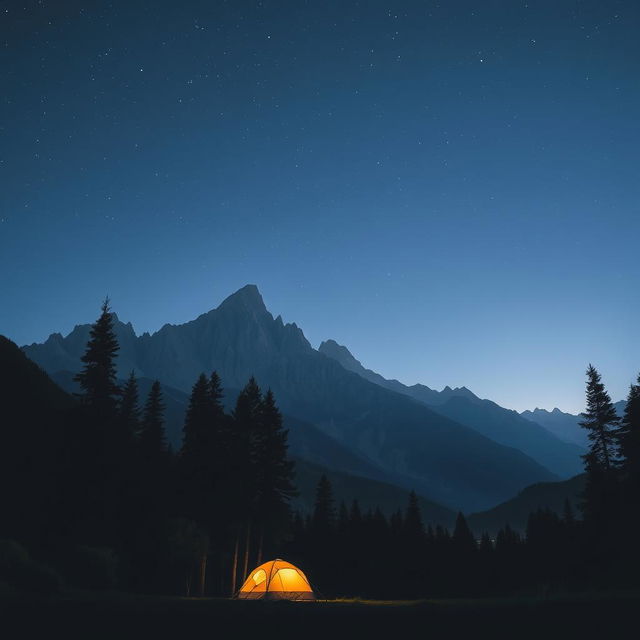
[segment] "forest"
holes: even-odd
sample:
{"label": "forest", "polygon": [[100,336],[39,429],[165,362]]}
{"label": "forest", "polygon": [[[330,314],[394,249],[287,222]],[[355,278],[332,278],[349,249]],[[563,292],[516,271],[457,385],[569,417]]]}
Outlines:
{"label": "forest", "polygon": [[363,511],[357,502],[336,504],[329,479],[324,475],[318,483],[313,511],[303,514],[290,505],[296,493],[295,463],[288,457],[287,434],[273,393],[249,379],[229,413],[223,409],[224,385],[216,372],[204,372],[194,381],[179,450],[170,449],[164,432],[163,399],[159,380],[154,383],[147,398],[140,398],[134,372],[122,386],[117,384],[115,363],[119,351],[107,299],[92,329],[77,379],[82,392],[72,399],[51,384],[46,394],[19,387],[8,362],[1,375],[6,394],[0,454],[0,482],[3,508],[0,523],[0,582],[24,591],[55,594],[67,586],[150,594],[233,597],[251,569],[267,559],[283,557],[304,569],[321,598],[350,597],[389,599],[502,595],[619,589],[636,585],[640,559],[637,542],[640,532],[640,377],[630,387],[625,414],[618,416],[597,370],[589,364],[582,427],[588,431],[590,447],[584,458],[586,485],[577,513],[567,501],[562,515],[544,509],[531,513],[523,535],[506,524],[493,539],[483,531],[471,531],[461,512],[452,531],[424,524],[415,492],[408,493],[406,505],[388,517],[379,509]]}

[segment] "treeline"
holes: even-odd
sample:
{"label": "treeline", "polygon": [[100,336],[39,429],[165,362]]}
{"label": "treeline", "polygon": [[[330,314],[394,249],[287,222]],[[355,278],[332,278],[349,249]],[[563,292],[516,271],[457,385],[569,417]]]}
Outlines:
{"label": "treeline", "polygon": [[22,413],[3,424],[4,447],[0,448],[0,485],[3,491],[0,519],[0,577],[24,586],[55,585],[55,570],[70,584],[93,588],[115,588],[148,593],[232,596],[253,567],[278,555],[299,565],[322,595],[403,598],[490,595],[636,586],[640,568],[640,381],[631,386],[624,416],[619,417],[595,367],[587,370],[587,407],[581,424],[589,433],[590,448],[585,456],[586,486],[577,515],[567,501],[562,516],[547,510],[531,514],[523,536],[506,525],[494,537],[470,530],[462,513],[458,515],[453,531],[424,525],[416,494],[410,493],[407,506],[388,517],[377,509],[363,513],[357,503],[336,505],[330,481],[323,476],[318,485],[312,514],[292,513],[289,500],[296,495],[294,465],[287,455],[287,433],[271,390],[264,394],[253,379],[249,380],[230,413],[224,411],[222,382],[216,373],[202,374],[194,383],[184,423],[182,445],[176,452],[168,446],[164,428],[164,406],[161,384],[155,380],[147,397],[139,399],[138,384],[133,372],[123,386],[117,385],[115,361],[119,350],[107,301],[91,331],[78,380],[81,392],[73,403],[38,370],[50,385],[42,407],[28,400],[29,394],[5,377],[2,385],[13,389],[12,403]]}
{"label": "treeline", "polygon": [[[164,404],[160,382],[156,381],[142,404],[134,372],[122,387],[117,384],[115,363],[119,349],[107,300],[100,316],[92,327],[81,371],[75,378],[81,389],[76,403],[49,424],[35,424],[35,437],[20,440],[25,462],[3,475],[3,480],[16,482],[12,499],[0,522],[0,538],[15,539],[59,571],[67,582],[86,587],[114,587],[150,593],[232,595],[250,568],[278,547],[290,524],[289,499],[295,494],[293,462],[287,458],[287,433],[271,390],[263,393],[252,377],[240,393],[233,411],[228,415],[222,406],[223,390],[218,374],[202,375],[195,381],[184,421],[182,448],[174,452],[168,446],[164,426]],[[22,561],[14,545],[0,545],[0,569]],[[41,505],[43,493],[48,507],[33,512],[33,507]]]}
{"label": "treeline", "polygon": [[305,519],[300,513],[295,517],[293,539],[288,550],[292,559],[302,562],[328,595],[353,595],[382,598],[445,596],[473,596],[497,594],[534,593],[544,596],[555,590],[607,589],[638,586],[640,570],[640,378],[630,389],[624,414],[619,418],[596,369],[590,365],[587,371],[587,405],[581,424],[588,432],[590,447],[585,456],[586,487],[580,501],[581,517],[576,517],[568,500],[561,516],[549,510],[539,510],[529,515],[525,533],[521,535],[506,524],[493,539],[486,533],[470,531],[463,514],[458,514],[454,531],[424,526],[415,494],[411,494],[407,507],[387,518],[378,510],[362,514],[357,502],[336,508],[330,483],[324,476],[318,484],[314,513]]}
{"label": "treeline", "polygon": [[441,526],[424,525],[416,495],[411,492],[406,508],[387,517],[377,509],[362,513],[358,502],[336,506],[329,480],[325,476],[319,481],[314,511],[307,519],[297,513],[294,523],[292,540],[287,549],[287,557],[302,564],[327,597],[348,596],[388,599],[407,598],[481,596],[550,590],[552,586],[567,589],[581,588],[588,577],[583,570],[578,546],[579,526],[567,502],[563,518],[549,511],[538,511],[529,517],[526,534],[522,536],[505,524],[493,540],[486,532],[478,540],[469,527],[463,514],[459,512],[452,532]]}

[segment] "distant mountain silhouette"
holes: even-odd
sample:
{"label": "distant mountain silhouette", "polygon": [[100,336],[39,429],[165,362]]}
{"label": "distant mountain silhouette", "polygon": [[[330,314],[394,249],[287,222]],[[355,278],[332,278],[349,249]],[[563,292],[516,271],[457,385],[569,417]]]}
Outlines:
{"label": "distant mountain silhouette", "polygon": [[381,375],[363,366],[351,353],[348,348],[331,339],[320,343],[318,351],[339,362],[343,367],[380,386],[413,398],[428,405],[441,405],[453,397],[463,397],[475,402],[482,402],[478,397],[465,387],[458,387],[453,389],[447,386],[440,392],[421,384],[417,384],[410,386],[405,385],[394,379],[386,379]]}
{"label": "distant mountain silhouette", "polygon": [[[372,383],[311,347],[301,330],[294,324],[285,324],[279,316],[275,319],[267,310],[255,285],[247,285],[229,297],[218,307],[183,325],[166,325],[152,335],[136,336],[130,324],[116,322],[116,332],[120,341],[119,376],[124,378],[133,367],[141,377],[158,380],[187,394],[200,372],[218,371],[226,388],[240,389],[253,374],[262,388],[271,387],[284,414],[314,425],[375,467],[381,468],[394,483],[456,508],[481,509],[506,499],[533,482],[557,479],[551,471],[516,449],[499,444],[468,427],[437,413],[423,403]],[[44,344],[24,346],[25,353],[48,371],[78,371],[88,326],[77,326],[66,339],[55,333]]]}
{"label": "distant mountain silhouette", "polygon": [[561,439],[542,426],[520,416],[517,412],[506,409],[489,400],[480,399],[467,388],[463,387],[453,389],[447,386],[440,393],[423,385],[406,386],[396,380],[388,380],[373,371],[364,368],[348,349],[332,340],[327,340],[320,345],[319,351],[335,359],[345,368],[376,384],[411,397],[430,406],[433,410],[488,437],[501,444],[519,449],[561,477],[570,477],[582,471],[583,462],[580,456],[585,451],[579,446]]}
{"label": "distant mountain silhouette", "polygon": [[[562,440],[567,442],[576,443],[586,449],[589,444],[587,436],[587,431],[578,424],[583,420],[582,416],[578,414],[572,414],[564,412],[557,408],[550,411],[543,409],[537,408],[532,411],[528,410],[521,412],[521,416],[526,419],[537,423],[543,426],[557,437]],[[626,404],[625,399],[613,404],[619,416],[623,415]]]}
{"label": "distant mountain silhouette", "polygon": [[533,512],[539,509],[549,509],[562,517],[565,499],[569,500],[575,516],[579,517],[580,512],[578,506],[580,500],[579,495],[583,491],[585,482],[585,474],[580,474],[566,481],[549,483],[538,483],[526,488],[513,498],[486,511],[472,514],[467,517],[468,524],[478,537],[485,531],[493,535],[507,523],[514,529],[520,532],[525,532],[528,516]]}

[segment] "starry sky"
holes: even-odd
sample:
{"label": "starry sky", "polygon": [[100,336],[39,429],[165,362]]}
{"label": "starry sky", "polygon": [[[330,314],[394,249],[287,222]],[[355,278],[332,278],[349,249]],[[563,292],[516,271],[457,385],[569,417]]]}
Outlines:
{"label": "starry sky", "polygon": [[407,383],[421,382],[435,388],[463,385],[510,408],[556,407],[575,412],[584,408],[584,371],[589,361],[598,367],[614,400],[621,399],[640,368],[639,314],[640,241],[640,5],[633,0],[479,0],[416,1],[283,0],[80,2],[0,1],[0,331],[20,344],[44,340],[53,330],[67,334],[75,324],[94,320],[106,293],[120,318],[132,322],[139,333],[195,318],[247,283],[257,283],[270,310],[301,326],[313,346],[330,337],[347,346],[366,366]]}

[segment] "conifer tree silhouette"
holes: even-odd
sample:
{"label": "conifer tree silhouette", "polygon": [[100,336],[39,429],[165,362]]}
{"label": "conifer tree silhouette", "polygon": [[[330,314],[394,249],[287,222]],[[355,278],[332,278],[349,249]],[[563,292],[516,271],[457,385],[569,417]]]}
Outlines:
{"label": "conifer tree silhouette", "polygon": [[82,402],[92,408],[98,418],[104,421],[111,420],[115,417],[117,408],[117,401],[120,391],[116,381],[116,373],[115,360],[119,347],[113,327],[113,319],[109,305],[109,297],[104,300],[101,309],[101,314],[96,322],[91,327],[90,336],[85,353],[80,360],[84,363],[82,371],[75,376],[74,380],[78,382],[82,390],[81,398]]}
{"label": "conifer tree silhouette", "polygon": [[640,375],[638,375],[637,382],[630,387],[624,412],[617,435],[621,460],[622,475],[626,485],[636,497],[640,497]]}
{"label": "conifer tree silhouette", "polygon": [[164,456],[167,452],[167,444],[164,423],[164,416],[165,406],[163,400],[161,386],[159,380],[154,380],[147,399],[145,405],[140,430],[140,447],[143,454],[147,459],[152,459],[157,460]]}
{"label": "conifer tree silhouette", "polygon": [[607,474],[615,464],[616,428],[620,421],[614,407],[597,370],[590,364],[587,370],[588,377],[586,395],[587,406],[585,412],[581,414],[584,419],[578,424],[588,430],[588,438],[590,442],[589,455],[591,464],[597,465]]}
{"label": "conifer tree silhouette", "polygon": [[617,461],[616,452],[617,428],[620,420],[597,370],[590,364],[587,370],[586,411],[582,414],[583,420],[578,424],[588,430],[589,451],[584,456],[586,476],[586,484],[583,496],[582,510],[586,521],[598,528],[610,526],[617,505],[615,469]]}
{"label": "conifer tree silhouette", "polygon": [[130,375],[125,384],[123,385],[119,410],[119,417],[123,433],[123,437],[130,441],[139,435],[140,423],[139,393],[137,380],[134,371],[131,371]]}

